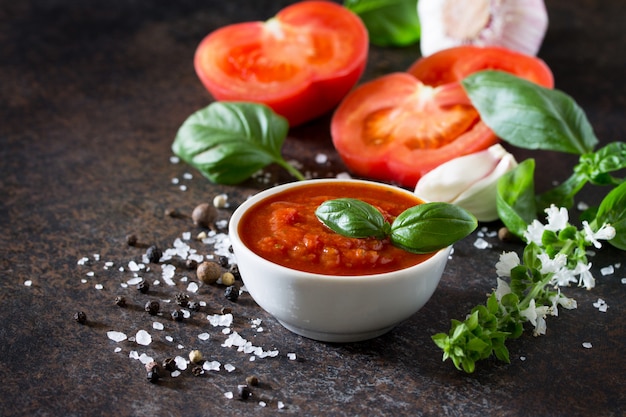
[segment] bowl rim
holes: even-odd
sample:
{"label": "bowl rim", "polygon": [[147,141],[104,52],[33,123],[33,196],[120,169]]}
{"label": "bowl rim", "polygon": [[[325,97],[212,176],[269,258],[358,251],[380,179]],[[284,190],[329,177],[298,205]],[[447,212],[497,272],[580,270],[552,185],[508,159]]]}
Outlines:
{"label": "bowl rim", "polygon": [[418,199],[420,198],[410,191],[394,185],[367,180],[355,179],[323,178],[325,179],[309,179],[302,181],[295,181],[274,186],[252,195],[236,208],[231,216],[228,227],[228,233],[232,245],[244,248],[255,260],[284,273],[288,273],[295,279],[305,279],[334,280],[343,279],[371,281],[377,279],[388,279],[400,273],[412,273],[428,267],[432,263],[441,262],[440,258],[444,255],[446,260],[452,245],[438,250],[429,258],[417,264],[404,268],[377,274],[342,275],[320,274],[291,268],[275,263],[259,255],[243,243],[239,235],[238,228],[241,218],[246,211],[264,199],[288,189],[304,186],[312,182],[319,183],[339,183],[343,182],[356,183],[389,187],[401,192],[410,194]]}

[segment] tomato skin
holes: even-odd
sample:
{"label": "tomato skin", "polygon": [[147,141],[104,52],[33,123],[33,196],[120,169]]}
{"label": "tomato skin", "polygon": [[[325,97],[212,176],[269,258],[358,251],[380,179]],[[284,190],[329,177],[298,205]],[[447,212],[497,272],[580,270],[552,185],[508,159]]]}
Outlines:
{"label": "tomato skin", "polygon": [[484,48],[473,46],[451,48],[417,60],[408,71],[389,74],[360,85],[346,96],[333,115],[331,123],[331,135],[335,148],[350,171],[360,176],[381,180],[412,188],[425,173],[454,158],[486,149],[500,140],[480,119],[478,112],[473,107],[460,83],[462,79],[473,72],[485,69],[497,69],[513,73],[549,88],[553,87],[553,76],[547,65],[537,58],[523,55],[500,48]]}
{"label": "tomato skin", "polygon": [[326,1],[303,1],[284,8],[275,17],[264,22],[246,22],[226,26],[207,35],[198,46],[194,59],[194,66],[199,79],[216,100],[237,101],[248,101],[264,103],[288,119],[291,126],[296,126],[318,117],[332,110],[358,82],[366,66],[369,44],[367,31],[361,20],[353,13],[340,5]]}

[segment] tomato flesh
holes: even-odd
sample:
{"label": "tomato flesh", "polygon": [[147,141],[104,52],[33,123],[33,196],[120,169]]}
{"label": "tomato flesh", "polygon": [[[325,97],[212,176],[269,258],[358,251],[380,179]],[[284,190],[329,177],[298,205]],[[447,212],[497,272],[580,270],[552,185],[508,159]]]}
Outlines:
{"label": "tomato flesh", "polygon": [[363,84],[351,92],[342,102],[335,112],[331,124],[331,133],[334,145],[347,167],[357,175],[396,183],[408,187],[413,187],[422,176],[439,165],[456,157],[485,149],[498,142],[498,137],[481,121],[459,81],[471,73],[484,69],[498,69],[510,72],[547,87],[553,87],[552,74],[547,66],[537,58],[524,56],[497,48],[483,48],[472,46],[452,48],[416,61],[407,72],[389,74]]}
{"label": "tomato flesh", "polygon": [[211,33],[198,46],[194,61],[196,72],[202,82],[215,99],[219,100],[260,102],[268,105],[289,120],[291,127],[313,119],[333,109],[358,81],[365,68],[368,50],[368,37],[366,29],[358,17],[348,10],[334,3],[323,1],[305,1],[287,7],[266,22],[247,22],[226,26]]}

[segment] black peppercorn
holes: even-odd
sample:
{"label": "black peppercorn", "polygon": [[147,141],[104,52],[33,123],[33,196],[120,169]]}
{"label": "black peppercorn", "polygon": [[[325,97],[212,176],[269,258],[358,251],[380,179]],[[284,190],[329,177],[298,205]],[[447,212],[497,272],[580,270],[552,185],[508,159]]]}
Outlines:
{"label": "black peppercorn", "polygon": [[175,302],[182,307],[187,307],[189,303],[189,297],[187,294],[183,293],[177,293],[175,296]]}
{"label": "black peppercorn", "polygon": [[241,280],[241,277],[238,266],[237,264],[234,264],[230,266],[229,271],[235,278],[236,279]]}
{"label": "black peppercorn", "polygon": [[115,299],[115,304],[121,307],[125,307],[126,305],[126,298],[123,296],[117,296]]}
{"label": "black peppercorn", "polygon": [[160,306],[159,302],[155,300],[151,300],[146,303],[145,307],[145,311],[146,311],[151,315],[156,315],[158,314],[160,310]]}
{"label": "black peppercorn", "polygon": [[153,368],[153,369],[147,372],[147,378],[149,382],[154,383],[158,382],[160,376],[156,368]]}
{"label": "black peppercorn", "polygon": [[175,359],[171,357],[167,357],[163,362],[163,368],[171,372],[177,370],[177,367]]}
{"label": "black peppercorn", "polygon": [[223,267],[225,268],[226,267],[230,264],[229,263],[228,257],[221,255],[218,259],[218,263]]}
{"label": "black peppercorn", "polygon": [[126,242],[128,246],[134,246],[137,244],[138,240],[137,236],[134,234],[130,234],[126,236]]}
{"label": "black peppercorn", "polygon": [[152,263],[158,263],[162,255],[162,251],[155,245],[153,245],[148,248],[146,252],[146,256],[149,262]]}
{"label": "black peppercorn", "polygon": [[141,293],[146,294],[149,290],[149,284],[146,280],[142,280],[138,285],[137,283],[137,288]]}
{"label": "black peppercorn", "polygon": [[204,372],[202,366],[194,366],[192,369],[192,374],[195,376],[201,376]]}
{"label": "black peppercorn", "polygon": [[192,259],[187,259],[185,262],[186,267],[190,270],[194,270],[197,268],[198,264],[198,263],[196,260]]}
{"label": "black peppercorn", "polygon": [[238,398],[242,400],[246,400],[251,397],[252,393],[251,389],[246,385],[239,385],[237,391]]}
{"label": "black peppercorn", "polygon": [[83,311],[79,311],[74,314],[74,320],[79,323],[81,324],[85,324],[87,322],[87,318],[85,313]]}
{"label": "black peppercorn", "polygon": [[225,291],[225,297],[229,300],[233,302],[237,302],[239,295],[239,290],[238,286],[234,285],[230,285],[232,286],[227,287]]}
{"label": "black peppercorn", "polygon": [[171,314],[172,319],[176,321],[182,321],[183,319],[183,314],[182,312],[178,310],[174,310]]}
{"label": "black peppercorn", "polygon": [[200,305],[198,302],[192,301],[188,303],[187,308],[191,311],[192,311],[196,312],[200,310]]}

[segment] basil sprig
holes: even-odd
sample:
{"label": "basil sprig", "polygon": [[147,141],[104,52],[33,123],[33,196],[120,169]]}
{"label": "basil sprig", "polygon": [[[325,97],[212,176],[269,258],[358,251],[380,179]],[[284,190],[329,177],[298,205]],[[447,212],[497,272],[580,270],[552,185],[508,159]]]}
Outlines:
{"label": "basil sprig", "polygon": [[616,237],[608,242],[621,249],[626,249],[626,242],[623,237],[626,233],[626,211],[623,207],[626,196],[625,178],[616,177],[612,174],[626,168],[626,142],[612,142],[594,151],[599,142],[584,112],[570,96],[558,90],[549,89],[505,72],[487,70],[474,73],[463,80],[462,84],[482,119],[502,140],[520,148],[546,150],[581,155],[570,177],[555,187],[535,196],[534,182],[535,160],[530,158],[522,162],[513,170],[501,177],[498,184],[497,205],[499,217],[512,233],[522,236],[527,227],[538,214],[553,204],[559,207],[571,208],[578,192],[587,184],[614,187],[601,203],[601,210],[593,206],[583,215],[593,227],[599,228],[604,223],[609,223],[616,228]]}
{"label": "basil sprig", "polygon": [[407,46],[415,43],[419,40],[421,32],[420,27],[420,23],[417,11],[417,0],[344,0],[344,6],[359,16],[368,30],[369,37],[372,44],[380,46]]}
{"label": "basil sprig", "polygon": [[453,204],[440,202],[420,204],[403,211],[390,225],[384,218],[381,212],[373,206],[358,199],[346,198],[340,198],[325,201],[316,210],[316,215],[318,219],[333,231],[347,237],[358,238],[389,238],[392,244],[412,253],[430,253],[446,247],[467,236],[477,227],[477,221],[475,217],[465,210]]}
{"label": "basil sprig", "polygon": [[173,153],[194,167],[212,182],[223,184],[237,184],[247,179],[257,172],[271,163],[275,163],[283,167],[299,180],[304,179],[303,175],[282,157],[281,150],[289,128],[288,121],[266,105],[246,102],[214,102],[208,106],[194,113],[181,125],[172,146]]}

